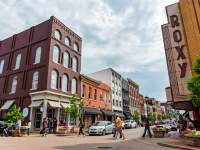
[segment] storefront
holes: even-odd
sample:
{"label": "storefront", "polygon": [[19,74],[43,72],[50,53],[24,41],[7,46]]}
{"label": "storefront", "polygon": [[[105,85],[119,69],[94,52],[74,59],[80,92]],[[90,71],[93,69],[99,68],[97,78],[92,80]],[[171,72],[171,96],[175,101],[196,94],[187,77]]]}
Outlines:
{"label": "storefront", "polygon": [[69,107],[70,107],[70,97],[66,95],[48,91],[39,91],[41,92],[30,93],[31,97],[31,105],[29,106],[30,108],[30,119],[32,123],[32,130],[40,130],[42,127],[42,122],[43,118],[47,118],[49,120],[55,119],[56,117],[57,123],[58,125],[62,123],[66,123],[68,126],[70,122],[70,120],[69,116],[66,116],[64,112],[64,108]]}

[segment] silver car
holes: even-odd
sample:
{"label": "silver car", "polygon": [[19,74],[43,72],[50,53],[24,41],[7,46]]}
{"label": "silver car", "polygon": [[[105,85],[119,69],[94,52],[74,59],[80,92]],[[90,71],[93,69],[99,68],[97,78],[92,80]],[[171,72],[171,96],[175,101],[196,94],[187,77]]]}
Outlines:
{"label": "silver car", "polygon": [[98,121],[94,123],[89,129],[89,135],[102,135],[109,134],[113,133],[113,127],[112,122],[108,121]]}

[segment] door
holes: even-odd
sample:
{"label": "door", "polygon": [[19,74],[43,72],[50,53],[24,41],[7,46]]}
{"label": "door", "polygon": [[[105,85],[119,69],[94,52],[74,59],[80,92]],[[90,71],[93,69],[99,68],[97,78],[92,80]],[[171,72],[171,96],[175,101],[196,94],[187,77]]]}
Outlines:
{"label": "door", "polygon": [[42,111],[41,113],[40,108],[35,108],[35,115],[34,126],[36,130],[39,130],[41,128],[42,120]]}

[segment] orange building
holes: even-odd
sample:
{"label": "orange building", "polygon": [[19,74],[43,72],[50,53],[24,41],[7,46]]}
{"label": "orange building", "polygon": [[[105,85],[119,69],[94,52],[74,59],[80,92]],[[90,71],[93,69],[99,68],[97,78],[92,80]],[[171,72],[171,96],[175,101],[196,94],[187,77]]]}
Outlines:
{"label": "orange building", "polygon": [[112,115],[113,115],[112,111],[111,102],[111,88],[107,85],[106,84],[89,77],[84,75],[81,76],[82,90],[82,98],[84,98],[84,119],[85,125],[86,127],[92,125],[94,122],[102,120],[112,120]]}

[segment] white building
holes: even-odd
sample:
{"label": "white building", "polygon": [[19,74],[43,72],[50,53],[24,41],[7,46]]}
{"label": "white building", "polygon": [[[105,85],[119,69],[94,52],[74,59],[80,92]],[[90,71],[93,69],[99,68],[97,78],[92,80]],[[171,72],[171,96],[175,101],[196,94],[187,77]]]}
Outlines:
{"label": "white building", "polygon": [[103,69],[105,70],[98,71],[94,73],[88,74],[88,76],[93,78],[97,80],[99,80],[105,83],[111,87],[112,93],[112,108],[113,112],[115,112],[119,114],[120,116],[124,117],[123,112],[122,90],[122,79],[121,75],[114,70],[115,69],[109,68],[107,69]]}

